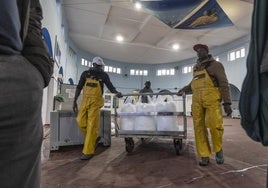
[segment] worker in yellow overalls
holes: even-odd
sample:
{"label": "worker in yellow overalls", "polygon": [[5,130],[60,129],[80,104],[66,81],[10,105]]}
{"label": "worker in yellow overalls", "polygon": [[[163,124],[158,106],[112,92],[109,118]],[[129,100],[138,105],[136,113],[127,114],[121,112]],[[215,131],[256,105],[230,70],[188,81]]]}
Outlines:
{"label": "worker in yellow overalls", "polygon": [[[103,71],[103,66],[105,65],[101,57],[95,57],[92,62],[93,66],[88,70],[82,73],[78,84],[76,90],[74,100],[73,108],[74,112],[78,111],[77,118],[77,122],[79,126],[80,130],[81,130],[85,137],[83,149],[81,157],[81,160],[87,160],[91,159],[94,155],[95,149],[99,139],[98,135],[99,131],[100,117],[100,108],[104,105],[103,92],[103,85],[105,84],[109,90],[113,93],[115,93],[117,97],[122,97],[121,93],[117,91],[111,82],[108,74]],[[83,96],[79,111],[77,105],[77,100],[80,94],[83,88]]]}
{"label": "worker in yellow overalls", "polygon": [[219,62],[217,62],[209,53],[208,45],[198,44],[192,48],[197,52],[198,59],[193,69],[193,78],[191,83],[179,90],[178,95],[182,95],[184,93],[193,93],[192,100],[192,111],[196,144],[197,152],[201,159],[199,163],[200,166],[207,166],[212,152],[210,146],[208,132],[208,128],[210,131],[213,148],[213,150],[216,154],[216,164],[222,164],[224,163],[222,138],[224,130],[223,125],[221,103],[223,99],[224,111],[228,116],[232,113],[230,93],[229,84],[225,72],[223,65]]}

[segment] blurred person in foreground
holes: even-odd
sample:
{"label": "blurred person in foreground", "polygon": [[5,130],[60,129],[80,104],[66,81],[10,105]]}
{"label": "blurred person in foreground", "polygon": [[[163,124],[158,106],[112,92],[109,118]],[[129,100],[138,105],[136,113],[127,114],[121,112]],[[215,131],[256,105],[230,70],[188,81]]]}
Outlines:
{"label": "blurred person in foreground", "polygon": [[39,0],[8,0],[1,1],[0,12],[0,86],[1,90],[0,95],[0,188],[36,188],[40,187],[41,162],[41,146],[43,138],[43,129],[41,115],[43,88],[47,86],[50,80],[53,68],[52,62],[42,37],[41,27],[42,11]]}
{"label": "blurred person in foreground", "polygon": [[191,82],[186,86],[179,90],[178,95],[182,95],[185,91],[186,94],[192,93],[192,111],[196,144],[197,152],[201,159],[199,162],[199,166],[208,166],[210,158],[212,152],[211,151],[208,135],[208,128],[209,128],[211,135],[213,150],[216,154],[216,164],[223,164],[224,162],[222,137],[224,132],[223,123],[221,103],[222,99],[223,101],[224,110],[228,117],[232,113],[230,93],[229,83],[228,82],[223,65],[215,60],[209,53],[209,49],[207,45],[201,44],[197,44],[193,46],[194,51],[196,51],[198,58],[194,66],[193,71],[193,78]]}
{"label": "blurred person in foreground", "polygon": [[[246,62],[247,72],[242,85],[241,90],[239,105],[239,109],[241,117],[241,125],[246,132],[249,137],[253,140],[259,142],[264,146],[268,147],[268,99],[268,58],[268,37],[267,33],[268,29],[268,23],[267,25],[268,16],[267,12],[268,8],[268,1],[260,0],[255,0],[253,6],[253,10],[251,24],[251,33],[249,46],[249,50]],[[267,179],[266,188],[268,188],[268,166],[267,169]]]}
{"label": "blurred person in foreground", "polygon": [[[118,92],[111,82],[109,77],[107,73],[103,71],[103,66],[105,65],[102,58],[98,57],[94,57],[92,62],[93,66],[88,70],[82,73],[78,84],[75,93],[74,101],[73,106],[73,111],[78,113],[77,118],[77,122],[79,126],[80,130],[81,130],[85,137],[83,149],[82,154],[80,158],[82,160],[87,160],[91,159],[94,155],[96,147],[100,138],[98,136],[99,132],[100,116],[100,109],[104,104],[103,91],[104,83],[112,93],[115,93],[117,97],[122,97],[122,93]],[[78,111],[77,100],[83,88],[83,100]]]}

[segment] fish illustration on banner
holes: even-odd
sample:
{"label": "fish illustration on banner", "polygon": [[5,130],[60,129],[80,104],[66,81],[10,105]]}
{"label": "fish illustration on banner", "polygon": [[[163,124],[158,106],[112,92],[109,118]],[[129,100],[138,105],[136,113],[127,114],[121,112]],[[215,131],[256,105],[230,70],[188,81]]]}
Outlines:
{"label": "fish illustration on banner", "polygon": [[141,0],[139,1],[147,12],[151,14],[172,28],[179,29],[204,29],[211,28],[224,27],[233,25],[232,21],[228,17],[220,6],[216,0],[167,0],[163,1],[147,0]]}
{"label": "fish illustration on banner", "polygon": [[177,29],[198,29],[217,28],[231,26],[233,25],[232,21],[231,21],[217,2],[216,0],[207,0],[209,1],[204,1],[201,5],[190,14],[187,16],[180,22],[174,27]]}

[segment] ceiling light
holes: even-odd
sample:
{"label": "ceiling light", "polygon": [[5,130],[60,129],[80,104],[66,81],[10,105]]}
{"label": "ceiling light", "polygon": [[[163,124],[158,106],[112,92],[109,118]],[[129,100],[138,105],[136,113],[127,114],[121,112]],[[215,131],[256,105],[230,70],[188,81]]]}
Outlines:
{"label": "ceiling light", "polygon": [[124,40],[123,36],[119,35],[118,36],[117,34],[116,39],[118,42],[122,42]]}
{"label": "ceiling light", "polygon": [[142,6],[141,3],[137,2],[135,4],[135,8],[139,10],[140,10]]}
{"label": "ceiling light", "polygon": [[173,44],[172,47],[173,50],[178,50],[179,49],[179,45],[177,44]]}

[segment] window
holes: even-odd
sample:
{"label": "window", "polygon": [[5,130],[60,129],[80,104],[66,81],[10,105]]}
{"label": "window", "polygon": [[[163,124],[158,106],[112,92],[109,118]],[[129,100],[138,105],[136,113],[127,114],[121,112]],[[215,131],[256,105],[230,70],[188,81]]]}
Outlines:
{"label": "window", "polygon": [[65,39],[65,28],[63,24],[61,26],[61,33],[63,38]]}
{"label": "window", "polygon": [[231,52],[230,55],[229,61],[230,59],[230,61],[234,61],[235,59],[235,52]]}
{"label": "window", "polygon": [[220,61],[219,57],[218,56],[216,57],[215,58],[216,61]]}
{"label": "window", "polygon": [[121,69],[120,68],[116,68],[116,72],[117,74],[121,74]]}
{"label": "window", "polygon": [[61,12],[61,4],[60,0],[56,0],[56,5],[58,14],[62,13]]}
{"label": "window", "polygon": [[141,76],[148,76],[148,70],[143,70],[135,69],[131,69],[130,71],[130,75]]}
{"label": "window", "polygon": [[[119,74],[121,74],[121,68],[114,67],[110,66],[104,66],[104,70],[105,72],[109,72]],[[84,66],[90,67],[92,66],[92,62],[91,62],[88,60],[84,58],[81,58],[81,65]]]}
{"label": "window", "polygon": [[182,68],[182,73],[184,74],[191,73],[193,70],[193,66],[185,66],[183,67]]}
{"label": "window", "polygon": [[159,76],[166,76],[175,75],[175,69],[173,68],[171,69],[161,69],[157,70],[156,75]]}
{"label": "window", "polygon": [[228,61],[233,61],[237,59],[245,57],[245,49],[246,48],[243,47],[239,48],[229,52],[228,55]]}
{"label": "window", "polygon": [[241,51],[241,57],[245,57],[245,48],[242,48]]}
{"label": "window", "polygon": [[81,65],[84,66],[91,67],[92,65],[92,64],[89,60],[82,58],[81,59]]}
{"label": "window", "polygon": [[121,74],[121,68],[119,68],[111,66],[104,66],[104,71],[107,72],[119,74]]}
{"label": "window", "polygon": [[240,53],[242,53],[240,51],[236,51],[236,59],[241,57]]}

